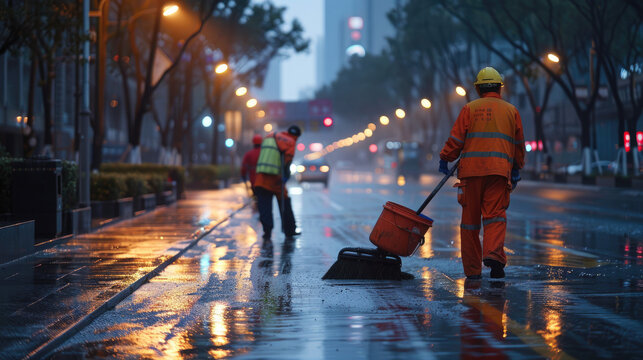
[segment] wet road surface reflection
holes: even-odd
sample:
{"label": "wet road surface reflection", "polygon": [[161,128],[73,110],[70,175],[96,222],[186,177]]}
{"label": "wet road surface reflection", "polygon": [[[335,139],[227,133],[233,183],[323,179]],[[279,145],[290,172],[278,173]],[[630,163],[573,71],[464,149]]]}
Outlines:
{"label": "wet road surface reflection", "polygon": [[103,358],[158,358],[321,359],[496,358],[500,359],[637,358],[643,345],[643,272],[637,250],[642,244],[643,224],[635,220],[637,214],[618,216],[618,201],[641,201],[630,194],[592,194],[594,201],[575,200],[581,190],[556,187],[547,191],[531,183],[518,190],[510,205],[506,249],[510,260],[505,281],[490,281],[486,269],[481,281],[464,281],[459,251],[459,209],[453,188],[447,187],[424,211],[436,221],[425,239],[425,244],[414,256],[403,259],[403,270],[414,275],[415,279],[401,282],[345,280],[323,281],[319,279],[335,260],[339,249],[348,246],[370,247],[368,236],[385,202],[394,201],[412,208],[418,206],[437,181],[436,176],[423,176],[420,183],[407,180],[399,186],[395,177],[346,172],[334,174],[329,188],[292,184],[293,208],[303,235],[292,241],[276,235],[267,243],[256,235],[262,233],[255,213],[246,209],[204,238],[183,257],[110,311],[58,348],[52,358],[82,357]]}

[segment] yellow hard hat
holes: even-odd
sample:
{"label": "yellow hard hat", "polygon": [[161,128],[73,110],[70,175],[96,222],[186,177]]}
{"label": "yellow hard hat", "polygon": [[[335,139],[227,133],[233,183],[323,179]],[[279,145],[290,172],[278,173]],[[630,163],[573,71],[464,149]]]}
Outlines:
{"label": "yellow hard hat", "polygon": [[502,86],[504,85],[502,77],[499,72],[492,67],[484,67],[478,74],[476,80],[473,85],[492,84],[499,84]]}

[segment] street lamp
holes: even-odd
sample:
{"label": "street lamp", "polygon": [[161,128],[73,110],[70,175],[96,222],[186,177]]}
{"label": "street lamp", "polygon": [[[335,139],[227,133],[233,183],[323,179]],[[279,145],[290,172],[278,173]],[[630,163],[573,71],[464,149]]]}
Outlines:
{"label": "street lamp", "polygon": [[248,91],[246,87],[242,86],[242,87],[237,88],[235,92],[236,96],[242,96],[246,94],[247,94]]}
{"label": "street lamp", "polygon": [[251,98],[246,102],[246,106],[249,108],[252,108],[256,106],[258,102],[257,99],[253,98]]}
{"label": "street lamp", "polygon": [[168,5],[164,6],[163,11],[163,16],[169,16],[174,14],[179,11],[179,6],[175,4],[170,4],[172,5]]}
{"label": "street lamp", "polygon": [[264,125],[264,131],[267,132],[268,132],[272,131],[273,127],[270,123]]}
{"label": "street lamp", "polygon": [[215,73],[217,74],[221,74],[225,73],[228,69],[228,65],[225,63],[220,63],[222,64],[218,64],[215,68]]}
{"label": "street lamp", "polygon": [[382,125],[388,125],[389,123],[389,118],[387,116],[383,115],[381,116],[380,116],[379,120]]}
{"label": "street lamp", "polygon": [[422,98],[420,102],[422,107],[425,107],[423,108],[427,109],[431,108],[432,104],[430,100],[426,98]]}
{"label": "street lamp", "polygon": [[399,108],[395,110],[395,115],[400,119],[404,119],[406,115],[405,111],[403,109]]}
{"label": "street lamp", "polygon": [[461,86],[457,86],[455,90],[458,95],[463,97],[466,96],[467,93],[465,89]]}
{"label": "street lamp", "polygon": [[548,53],[547,55],[547,59],[552,62],[555,63],[559,63],[560,59],[559,58],[556,54],[552,53]]}

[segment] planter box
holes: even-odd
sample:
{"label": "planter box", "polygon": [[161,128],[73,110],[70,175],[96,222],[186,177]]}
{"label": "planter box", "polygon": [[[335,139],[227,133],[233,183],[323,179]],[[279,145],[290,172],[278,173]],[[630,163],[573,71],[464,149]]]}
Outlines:
{"label": "planter box", "polygon": [[79,208],[65,211],[63,214],[63,234],[66,235],[70,234],[74,236],[80,234],[89,232],[91,229],[91,207],[87,207],[83,208]]}
{"label": "planter box", "polygon": [[13,223],[0,223],[0,264],[29,254],[34,251],[35,233],[35,220],[30,220],[28,221]]}
{"label": "planter box", "polygon": [[581,178],[581,183],[584,185],[596,185],[596,177],[594,176],[588,176],[582,175]]}
{"label": "planter box", "polygon": [[146,194],[136,198],[135,211],[140,211],[144,210],[146,211],[154,209],[156,206],[156,194]]}
{"label": "planter box", "polygon": [[582,176],[580,175],[568,175],[567,178],[567,183],[574,184],[581,184],[582,182]]}
{"label": "planter box", "polygon": [[117,200],[118,213],[118,217],[122,218],[123,219],[127,219],[132,217],[134,212],[133,199],[132,197],[126,197],[128,198],[124,198]]}
{"label": "planter box", "polygon": [[617,176],[616,178],[615,176],[615,181],[614,185],[617,187],[622,188],[631,188],[633,184],[632,178],[630,177],[621,177]]}
{"label": "planter box", "polygon": [[563,173],[556,173],[555,175],[554,173],[553,181],[557,183],[567,183],[567,175]]}
{"label": "planter box", "polygon": [[114,200],[108,201],[91,201],[91,217],[95,219],[101,219],[114,218],[118,216],[118,203]]}
{"label": "planter box", "polygon": [[596,184],[597,186],[606,187],[613,187],[615,184],[615,178],[613,177],[598,176],[597,178],[596,176]]}
{"label": "planter box", "polygon": [[632,179],[632,188],[643,190],[643,179],[641,178],[636,178]]}

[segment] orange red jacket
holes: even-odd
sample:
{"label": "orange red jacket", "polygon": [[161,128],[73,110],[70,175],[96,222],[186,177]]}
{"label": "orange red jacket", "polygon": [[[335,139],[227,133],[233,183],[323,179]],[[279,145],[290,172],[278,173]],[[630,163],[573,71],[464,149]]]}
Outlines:
{"label": "orange red jacket", "polygon": [[248,151],[244,156],[242,160],[241,169],[241,175],[243,179],[250,179],[251,186],[255,187],[256,173],[256,167],[260,152],[260,147],[255,147]]}
{"label": "orange red jacket", "polygon": [[[296,143],[296,138],[285,131],[274,134],[276,142],[280,152],[284,153],[284,171],[289,172],[289,166],[293,159],[295,153]],[[277,194],[281,193],[282,187],[282,179],[281,175],[273,175],[261,173],[257,173],[254,186],[263,188]],[[266,136],[273,136],[273,133]]]}
{"label": "orange red jacket", "polygon": [[523,130],[520,115],[515,107],[502,99],[499,93],[485,93],[481,98],[468,103],[462,109],[440,154],[441,159],[450,162],[455,161],[459,155],[461,159],[458,169],[458,178],[463,178],[476,176],[499,175],[509,179],[512,168],[519,170],[524,166],[525,148]]}

